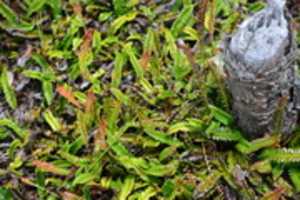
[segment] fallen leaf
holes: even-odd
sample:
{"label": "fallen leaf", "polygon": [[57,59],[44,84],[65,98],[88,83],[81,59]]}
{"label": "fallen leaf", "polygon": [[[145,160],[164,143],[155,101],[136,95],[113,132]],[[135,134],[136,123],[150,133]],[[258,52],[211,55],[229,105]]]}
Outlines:
{"label": "fallen leaf", "polygon": [[38,160],[34,160],[33,162],[32,160],[32,165],[41,170],[44,171],[59,175],[68,175],[69,173],[69,171],[65,169],[58,167],[50,163],[43,161]]}
{"label": "fallen leaf", "polygon": [[60,193],[63,200],[82,200],[83,198],[73,193],[66,191]]}
{"label": "fallen leaf", "polygon": [[95,146],[99,146],[101,150],[103,150],[107,148],[106,140],[107,130],[107,122],[103,119],[101,120],[100,120],[98,129],[95,136]]}
{"label": "fallen leaf", "polygon": [[60,85],[56,87],[56,91],[62,96],[66,98],[69,102],[76,106],[76,107],[81,108],[81,107],[80,103],[76,100],[74,95],[71,89],[69,88],[64,87],[66,86]]}
{"label": "fallen leaf", "polygon": [[280,200],[282,195],[285,193],[285,189],[280,187],[276,188],[275,190],[268,192],[263,196],[262,200]]}
{"label": "fallen leaf", "polygon": [[140,62],[140,65],[145,69],[149,68],[148,67],[151,56],[151,53],[149,52],[144,52],[139,62]]}
{"label": "fallen leaf", "polygon": [[90,89],[87,94],[87,98],[85,104],[85,112],[88,113],[89,113],[93,111],[96,100],[97,100],[95,95]]}

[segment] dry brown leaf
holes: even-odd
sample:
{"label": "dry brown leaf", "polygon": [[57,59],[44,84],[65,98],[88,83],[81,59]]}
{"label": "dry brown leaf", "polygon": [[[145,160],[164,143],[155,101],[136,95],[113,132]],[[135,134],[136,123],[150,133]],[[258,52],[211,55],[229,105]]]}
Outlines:
{"label": "dry brown leaf", "polygon": [[73,193],[66,191],[60,193],[63,200],[82,200],[83,198]]}
{"label": "dry brown leaf", "polygon": [[95,146],[99,146],[101,150],[102,149],[103,150],[107,148],[106,140],[107,128],[107,123],[104,119],[100,120],[98,129],[95,136]]}
{"label": "dry brown leaf", "polygon": [[59,175],[68,175],[69,173],[69,171],[65,169],[61,168],[58,167],[50,163],[43,161],[38,160],[34,160],[33,162],[32,160],[32,165],[41,170],[44,171]]}
{"label": "dry brown leaf", "polygon": [[87,98],[85,104],[85,112],[89,113],[93,111],[96,101],[97,100],[95,95],[90,89],[87,94]]}
{"label": "dry brown leaf", "polygon": [[280,200],[282,195],[285,193],[285,188],[278,187],[278,188],[275,189],[275,190],[268,192],[263,196],[262,200]]}
{"label": "dry brown leaf", "polygon": [[149,52],[144,52],[139,62],[140,62],[140,64],[143,68],[144,69],[146,70],[148,67],[151,56],[151,53]]}
{"label": "dry brown leaf", "polygon": [[69,102],[76,106],[76,107],[81,108],[81,107],[80,103],[76,100],[74,95],[71,89],[69,89],[62,85],[60,85],[56,87],[56,91],[62,96],[66,98]]}

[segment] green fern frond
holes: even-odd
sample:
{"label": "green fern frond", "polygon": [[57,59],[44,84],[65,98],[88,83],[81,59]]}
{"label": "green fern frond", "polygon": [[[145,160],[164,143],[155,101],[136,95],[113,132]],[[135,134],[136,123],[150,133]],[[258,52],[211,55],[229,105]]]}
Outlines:
{"label": "green fern frond", "polygon": [[215,170],[211,172],[210,173],[210,174],[202,180],[201,184],[196,188],[197,192],[202,193],[206,193],[213,188],[214,188],[214,187],[218,182],[221,177],[222,177],[222,173],[216,170]]}
{"label": "green fern frond", "polygon": [[222,128],[224,129],[220,129],[214,132],[211,136],[212,139],[219,141],[225,141],[232,142],[240,140],[242,136],[241,135],[238,131],[229,129],[230,128]]}
{"label": "green fern frond", "polygon": [[210,138],[214,140],[221,141],[230,142],[239,141],[242,137],[239,131],[230,129],[231,128],[226,127],[222,127],[221,128],[220,123],[214,122],[213,121],[207,129],[206,129],[205,133],[206,133],[208,138]]}
{"label": "green fern frond", "polygon": [[291,149],[283,148],[281,149],[270,149],[266,150],[261,154],[261,158],[267,160],[283,163],[298,162],[300,162],[300,149]]}
{"label": "green fern frond", "polygon": [[274,146],[279,142],[279,140],[278,136],[268,136],[266,137],[257,139],[250,142],[244,139],[241,139],[237,145],[236,144],[236,149],[242,153],[245,154],[249,154],[255,152],[259,150],[267,147]]}
{"label": "green fern frond", "polygon": [[300,169],[295,167],[292,167],[288,170],[289,176],[293,184],[294,185],[297,192],[300,192]]}

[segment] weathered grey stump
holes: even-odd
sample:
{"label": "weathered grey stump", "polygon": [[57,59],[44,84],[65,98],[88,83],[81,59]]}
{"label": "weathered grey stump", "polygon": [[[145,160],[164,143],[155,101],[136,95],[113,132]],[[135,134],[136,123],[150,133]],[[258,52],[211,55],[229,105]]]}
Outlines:
{"label": "weathered grey stump", "polygon": [[[297,76],[296,61],[296,48],[295,35],[292,30],[289,15],[285,9],[285,0],[268,0],[268,6],[262,10],[245,20],[240,26],[236,33],[229,37],[224,42],[224,51],[223,56],[225,64],[226,82],[232,97],[232,111],[237,121],[238,126],[251,137],[258,137],[276,130],[284,134],[288,134],[292,132],[297,122],[299,103],[300,98],[299,91],[299,82]],[[283,112],[278,112],[281,107]],[[281,122],[278,121],[278,114]],[[282,123],[280,127],[278,123]]]}

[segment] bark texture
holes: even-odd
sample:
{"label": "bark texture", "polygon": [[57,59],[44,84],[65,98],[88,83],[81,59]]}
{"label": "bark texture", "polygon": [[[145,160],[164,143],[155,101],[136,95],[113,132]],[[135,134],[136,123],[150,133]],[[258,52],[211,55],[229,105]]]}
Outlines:
{"label": "bark texture", "polygon": [[297,75],[296,62],[295,63],[297,48],[295,40],[295,34],[292,32],[289,14],[285,9],[285,0],[268,0],[268,6],[264,9],[245,20],[240,26],[236,33],[224,40],[224,56],[226,79],[227,86],[232,96],[232,110],[239,126],[243,131],[253,138],[261,136],[266,133],[278,131],[284,134],[288,134],[292,132],[297,122],[297,110],[299,99],[299,83]]}

